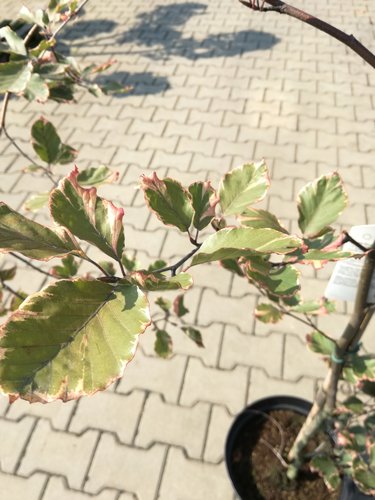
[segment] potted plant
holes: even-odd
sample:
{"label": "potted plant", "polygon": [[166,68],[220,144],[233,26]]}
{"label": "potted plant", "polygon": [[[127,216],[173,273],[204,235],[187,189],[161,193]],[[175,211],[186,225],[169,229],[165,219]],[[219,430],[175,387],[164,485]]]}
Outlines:
{"label": "potted plant", "polygon": [[[337,387],[342,376],[369,395],[374,393],[375,359],[356,350],[374,309],[367,298],[374,266],[374,245],[369,249],[345,232],[337,234],[331,226],[346,206],[347,197],[338,172],[322,176],[302,189],[298,197],[299,234],[289,233],[274,214],[253,207],[267,195],[270,183],[265,161],[247,163],[228,172],[216,189],[207,181],[197,181],[186,187],[171,178],[160,179],[155,173],[141,178],[141,185],[147,205],[163,224],[174,227],[190,241],[193,249],[175,263],[158,262],[146,269],[137,269],[126,254],[122,208],[97,194],[96,185],[113,177],[109,169],[98,168],[80,172],[76,167],[57,183],[52,166],[72,162],[76,152],[60,140],[55,128],[43,118],[33,124],[32,141],[39,163],[32,162],[32,170],[38,169],[52,181],[53,188],[40,199],[32,202],[32,209],[48,202],[52,225],[45,227],[0,202],[0,250],[38,270],[38,263],[57,258],[62,263],[42,272],[56,278],[39,291],[28,296],[12,288],[15,266],[0,270],[0,287],[14,296],[13,302],[4,303],[2,311],[7,317],[0,331],[0,388],[12,400],[20,398],[33,402],[69,401],[105,389],[122,375],[127,364],[135,356],[139,336],[151,325],[155,331],[155,349],[162,356],[169,356],[172,337],[151,318],[148,294],[168,290],[186,290],[192,286],[192,279],[184,267],[216,262],[248,280],[268,301],[257,306],[255,314],[263,322],[275,322],[284,315],[303,315],[302,321],[314,330],[307,338],[308,347],[327,358],[327,374],[303,426],[286,456],[274,444],[267,447],[283,465],[287,484],[293,484],[304,463],[305,444],[313,468],[321,473],[330,489],[339,485],[341,471],[350,474],[363,491],[373,492],[374,444],[374,416],[364,414],[364,402],[357,397],[351,398],[337,408]],[[10,59],[0,65],[1,89],[4,95],[1,129],[12,140],[5,127],[6,110],[11,94],[20,94],[31,100],[69,99],[78,84],[95,93],[107,91],[87,82],[87,75],[104,68],[81,69],[54,50],[56,35],[78,11],[76,1],[51,2],[43,15],[24,10],[22,15],[33,23],[23,39],[7,25],[0,32]],[[342,337],[336,339],[316,328],[313,319],[317,314],[331,312],[333,304],[323,299],[305,302],[300,293],[298,265],[321,267],[327,262],[360,257],[364,262],[353,316]],[[159,297],[156,302],[167,323],[172,317],[183,318],[185,311],[183,295],[179,295],[173,305]],[[197,345],[202,345],[202,335],[192,326],[182,324],[182,329]],[[38,29],[45,38],[35,47],[29,48],[30,33]],[[93,271],[78,277],[79,261],[91,263]],[[106,260],[91,257],[87,244],[96,249]],[[348,251],[341,248],[345,241],[351,241],[356,249]],[[49,23],[56,18],[60,25],[53,31]],[[311,448],[310,439],[319,439],[318,448]],[[332,433],[333,447],[322,430]]]}

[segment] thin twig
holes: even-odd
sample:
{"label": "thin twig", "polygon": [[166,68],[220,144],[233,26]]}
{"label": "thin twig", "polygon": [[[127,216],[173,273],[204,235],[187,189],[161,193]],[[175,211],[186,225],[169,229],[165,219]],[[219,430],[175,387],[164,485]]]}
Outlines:
{"label": "thin twig", "polygon": [[25,46],[26,47],[32,36],[38,27],[38,25],[36,24],[34,24],[27,34],[24,40],[24,44]]}
{"label": "thin twig", "polygon": [[343,231],[344,235],[345,235],[342,243],[350,242],[351,243],[358,248],[364,252],[366,252],[370,249],[364,246],[352,237],[351,237],[347,231]]}
{"label": "thin twig", "polygon": [[38,267],[28,260],[13,252],[9,252],[9,254],[13,256],[15,258],[21,261],[31,268],[51,278],[51,274],[44,270]]}
{"label": "thin twig", "polygon": [[3,288],[15,296],[23,301],[24,299],[24,297],[13,289],[13,288],[8,285],[0,278],[0,283]]}
{"label": "thin twig", "polygon": [[353,35],[349,35],[328,23],[314,16],[292,6],[287,4],[280,0],[264,0],[273,7],[271,9],[267,8],[259,9],[254,6],[254,2],[248,1],[240,0],[241,3],[252,10],[262,10],[263,12],[276,11],[281,14],[285,14],[304,22],[329,35],[347,46],[357,54],[365,61],[375,69],[375,55],[357,40]]}
{"label": "thin twig", "polygon": [[78,6],[74,12],[69,15],[55,31],[52,35],[51,39],[52,38],[56,38],[57,34],[68,24],[71,20],[72,19],[78,15],[78,14],[87,3],[90,0],[83,0],[83,2]]}
{"label": "thin twig", "polygon": [[86,255],[82,256],[79,256],[83,259],[86,260],[95,266],[107,277],[112,278],[112,276],[104,270],[104,269],[100,264],[96,262]]}
{"label": "thin twig", "polygon": [[126,272],[121,260],[120,258],[118,261],[123,278],[124,277],[126,277]]}
{"label": "thin twig", "polygon": [[184,257],[179,260],[178,262],[173,265],[158,269],[153,272],[164,272],[171,271],[173,277],[174,275],[175,277],[177,269],[180,267],[190,258],[198,251],[201,245],[200,243],[199,246],[195,248]]}

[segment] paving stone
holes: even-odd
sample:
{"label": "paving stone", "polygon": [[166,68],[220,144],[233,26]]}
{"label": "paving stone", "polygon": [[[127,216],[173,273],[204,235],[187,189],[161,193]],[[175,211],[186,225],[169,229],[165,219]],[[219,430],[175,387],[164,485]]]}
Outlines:
{"label": "paving stone", "polygon": [[247,403],[249,404],[255,401],[269,396],[280,395],[290,395],[303,398],[309,401],[313,399],[315,385],[314,380],[306,377],[302,377],[297,381],[292,382],[273,378],[268,378],[262,369],[252,368],[251,370],[249,390]]}
{"label": "paving stone", "polygon": [[47,404],[37,403],[30,404],[29,402],[19,399],[9,406],[9,410],[7,413],[7,419],[15,420],[19,420],[25,416],[34,416],[48,419],[55,430],[65,430],[76,404],[74,401],[63,403],[61,400],[53,402]]}
{"label": "paving stone", "polygon": [[159,498],[165,500],[192,500],[206,500],[209,498],[215,498],[215,500],[227,500],[231,498],[233,491],[223,463],[215,465],[190,460],[185,457],[181,450],[171,448],[168,455],[165,471],[163,476],[159,494]]}
{"label": "paving stone", "polygon": [[233,416],[230,415],[225,407],[213,405],[212,408],[209,427],[204,454],[204,459],[206,462],[217,463],[221,462],[224,458],[224,454],[226,438],[233,421]]}
{"label": "paving stone", "polygon": [[236,325],[242,332],[248,332],[252,323],[252,315],[255,305],[255,301],[254,296],[249,295],[241,298],[236,297],[230,298],[219,295],[210,289],[205,289],[202,296],[198,319],[199,325],[209,325],[213,323],[224,323]]}
{"label": "paving stone", "polygon": [[[136,494],[139,500],[154,500],[160,473],[162,468],[166,450],[165,446],[158,444],[147,450],[127,446],[118,444],[112,435],[107,434],[103,434],[98,445],[88,476],[85,486],[85,491],[92,493],[96,493],[105,487],[121,489],[128,491],[127,492]],[[109,467],[109,456],[110,457],[110,463],[116,466]]]}
{"label": "paving stone", "polygon": [[57,432],[52,430],[48,421],[40,420],[37,425],[28,444],[28,446],[18,471],[20,475],[27,476],[35,471],[40,470],[56,474],[65,476],[68,482],[70,488],[80,489],[82,485],[88,467],[98,439],[98,433],[94,431],[88,431],[80,436],[76,436],[63,432]]}
{"label": "paving stone", "polygon": [[[209,402],[224,405],[233,413],[239,410],[243,404],[247,385],[247,376],[248,370],[244,367],[237,367],[233,370],[217,370],[205,367],[200,360],[191,358],[190,357],[184,383],[180,403],[187,406],[200,402]],[[232,387],[236,387],[235,392]]]}
{"label": "paving stone", "polygon": [[[187,453],[189,457],[199,459],[203,450],[203,445],[208,423],[209,413],[209,405],[206,403],[198,403],[192,407],[183,407],[164,403],[159,395],[150,394],[145,404],[135,443],[137,446],[149,448],[154,442],[159,442],[183,447]],[[159,416],[155,421],[155,415]]]}
{"label": "paving stone", "polygon": [[[317,378],[322,376],[326,368],[326,364],[322,361],[322,357],[308,350],[305,341],[305,334],[301,334],[301,339],[291,335],[287,335],[285,342],[284,365],[284,373],[283,375],[285,379],[297,381],[300,377],[305,376],[313,377]],[[308,327],[303,329],[308,331],[305,333],[309,333]]]}
{"label": "paving stone", "polygon": [[198,139],[201,129],[201,124],[181,124],[172,122],[168,122],[164,134],[166,136],[177,136],[188,137],[191,139]]}
{"label": "paving stone", "polygon": [[[183,356],[175,356],[168,360],[157,357],[145,357],[141,350],[138,350],[132,362],[127,366],[126,371],[116,390],[119,393],[129,393],[135,389],[140,389],[162,394],[167,402],[172,403],[176,403],[179,395],[186,365],[186,358]],[[147,330],[144,335],[151,335],[151,331]]]}
{"label": "paving stone", "polygon": [[105,391],[86,398],[81,398],[78,403],[77,409],[69,427],[70,432],[80,433],[91,428],[104,430],[115,433],[121,442],[130,444],[135,434],[139,419],[141,415],[144,402],[144,393],[139,391],[135,391],[128,395],[112,393]]}
{"label": "paving stone", "polygon": [[0,451],[0,463],[2,471],[8,473],[14,473],[23,454],[26,445],[35,424],[35,419],[31,417],[25,417],[18,422],[14,422],[1,419],[0,422],[0,440],[1,444]]}
{"label": "paving stone", "polygon": [[283,352],[283,335],[278,333],[271,333],[269,336],[261,337],[253,335],[244,334],[232,327],[226,326],[220,358],[220,367],[227,369],[232,369],[237,365],[256,366],[264,369],[269,376],[277,377],[281,376]]}
{"label": "paving stone", "polygon": [[39,500],[41,493],[43,492],[44,486],[47,480],[47,476],[43,474],[39,473],[34,474],[28,478],[23,478],[18,476],[7,474],[0,472],[1,489],[0,490],[0,500],[25,500],[25,495],[27,491],[27,500]]}
{"label": "paving stone", "polygon": [[[47,487],[41,500],[92,500],[117,500],[118,493],[116,491],[104,490],[98,495],[92,495],[77,491],[69,490],[64,482],[63,478],[55,477],[50,477],[48,482]],[[127,500],[132,500],[132,497],[128,496]]]}

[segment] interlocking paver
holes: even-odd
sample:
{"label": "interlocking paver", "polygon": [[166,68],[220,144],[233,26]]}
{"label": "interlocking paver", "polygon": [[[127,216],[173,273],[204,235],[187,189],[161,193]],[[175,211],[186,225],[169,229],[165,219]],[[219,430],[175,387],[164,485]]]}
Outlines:
{"label": "interlocking paver", "polygon": [[[121,489],[136,494],[139,500],[154,500],[161,470],[163,466],[166,449],[165,446],[157,444],[147,450],[138,448],[131,447],[119,444],[112,435],[104,433],[101,437],[91,466],[85,486],[85,491],[92,493],[98,493],[102,488],[107,487]],[[109,466],[109,456],[112,466]]]}
{"label": "interlocking paver", "polygon": [[60,401],[53,402],[47,405],[46,404],[38,403],[31,404],[28,402],[20,399],[11,404],[5,418],[15,420],[19,420],[27,415],[39,417],[49,420],[52,426],[55,430],[65,430],[75,407],[75,402],[71,402],[63,403]]}
{"label": "interlocking paver", "polygon": [[1,489],[0,490],[0,500],[25,500],[25,496],[27,491],[27,500],[39,500],[40,496],[42,493],[47,480],[47,476],[41,473],[36,473],[28,478],[7,474],[0,472]]}
{"label": "interlocking paver", "polygon": [[[198,403],[192,407],[184,407],[170,404],[163,402],[159,395],[151,394],[145,404],[135,443],[138,446],[147,448],[155,442],[159,442],[183,447],[187,453],[189,457],[199,459],[201,456],[208,423],[209,413],[209,405],[206,403]],[[189,432],[189,429],[194,429],[194,432]],[[155,421],[155,415],[159,418]]]}
{"label": "interlocking paver", "polygon": [[227,500],[231,498],[232,492],[232,488],[227,477],[224,464],[214,465],[190,460],[185,457],[181,450],[171,448],[168,454],[166,466],[161,485],[159,498],[165,500],[193,500],[206,500],[213,497],[217,500]]}
{"label": "interlocking paver", "polygon": [[[65,28],[70,37],[64,41],[80,62],[118,60],[112,68],[114,77],[135,88],[125,96],[110,96],[99,99],[81,92],[75,104],[49,103],[42,105],[12,98],[7,113],[8,130],[22,139],[21,145],[32,156],[29,126],[42,113],[55,124],[64,141],[79,149],[78,168],[107,164],[120,172],[119,184],[101,186],[99,193],[125,208],[126,254],[139,258],[145,266],[160,256],[173,261],[192,248],[187,238],[165,228],[146,209],[142,193],[136,189],[141,174],[156,170],[160,178],[171,175],[187,186],[193,181],[211,179],[214,187],[230,167],[265,157],[271,172],[270,198],[257,206],[274,211],[288,230],[299,232],[295,199],[300,187],[317,176],[337,169],[344,179],[351,204],[338,220],[342,227],[375,221],[375,206],[371,191],[375,184],[373,160],[375,145],[373,71],[337,42],[288,17],[250,12],[237,2],[208,0],[202,4],[169,0],[145,2],[109,0],[88,3],[84,17]],[[89,500],[168,500],[233,499],[222,462],[225,435],[233,417],[248,401],[274,394],[294,394],[311,400],[315,385],[324,368],[320,358],[306,350],[303,340],[308,328],[287,317],[277,324],[268,325],[254,321],[253,310],[259,299],[246,280],[230,274],[216,265],[192,268],[196,286],[185,295],[186,323],[199,326],[207,349],[198,348],[176,325],[168,329],[174,341],[174,356],[167,361],[154,356],[155,335],[150,329],[141,336],[139,349],[121,381],[108,392],[74,404],[30,405],[20,400],[9,406],[5,398],[0,399],[0,434],[5,435],[0,456],[10,453],[4,462],[11,472],[20,463],[17,475],[1,474],[0,500],[24,500],[26,490],[31,500]],[[28,163],[2,136],[0,147],[0,199],[16,209],[37,189],[50,189],[40,177],[21,174]],[[340,0],[341,15],[337,16],[337,2],[294,0],[296,4],[372,44],[373,28],[369,22],[375,3]],[[328,265],[319,273],[304,268],[306,296],[321,295],[332,268]],[[318,327],[336,336],[344,326],[350,309],[339,302],[337,315],[318,318]],[[21,266],[14,285],[30,292],[44,283],[43,279]],[[21,1],[3,0],[0,8],[8,17],[21,6]],[[55,167],[63,176],[71,167],[67,165]],[[365,348],[374,352],[374,340],[365,341]],[[28,4],[41,7],[41,0],[29,0]],[[45,223],[45,211],[35,219]],[[40,419],[27,443],[36,419]],[[84,264],[83,272],[93,268]]]}
{"label": "interlocking paver", "polygon": [[[105,490],[97,495],[92,495],[81,492],[68,489],[65,484],[63,478],[53,476],[49,478],[47,486],[43,495],[42,500],[112,500],[117,500],[118,492],[114,490]],[[132,497],[129,495],[125,500],[132,500]]]}
{"label": "interlocking paver", "polygon": [[62,475],[66,478],[70,487],[77,489],[81,489],[91,458],[91,456],[95,449],[98,438],[98,432],[94,431],[87,431],[80,436],[52,430],[48,421],[40,420],[37,425],[28,444],[26,452],[18,469],[18,473],[23,476],[28,476],[35,471],[42,470],[51,473]]}
{"label": "interlocking paver", "polygon": [[98,393],[89,398],[83,398],[79,401],[73,418],[69,426],[69,430],[76,433],[81,433],[90,428],[106,430],[115,433],[120,441],[124,443],[131,443],[134,437],[139,420],[142,412],[145,396],[143,392],[139,391],[134,391],[128,395],[110,392]]}

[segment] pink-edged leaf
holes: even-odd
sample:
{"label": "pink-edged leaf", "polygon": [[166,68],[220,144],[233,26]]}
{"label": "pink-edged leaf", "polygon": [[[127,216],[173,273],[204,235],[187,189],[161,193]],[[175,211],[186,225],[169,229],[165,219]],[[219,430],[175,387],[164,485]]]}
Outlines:
{"label": "pink-edged leaf", "polygon": [[307,185],[298,193],[298,204],[299,218],[298,223],[301,230],[306,237],[311,237],[317,235],[328,226],[335,221],[347,205],[347,195],[344,189],[341,177],[336,171],[330,174],[324,175]]}
{"label": "pink-edged leaf", "polygon": [[262,161],[258,163],[248,163],[234,169],[226,174],[221,182],[219,190],[220,206],[224,216],[231,215],[240,215],[253,204],[264,198],[269,187],[269,179],[267,165]]}
{"label": "pink-edged leaf", "polygon": [[162,291],[182,289],[187,290],[193,285],[192,278],[188,273],[181,273],[168,279],[164,274],[142,271],[134,271],[125,279],[130,282],[137,284],[141,289],[149,291]]}
{"label": "pink-edged leaf", "polygon": [[256,252],[267,254],[275,253],[280,254],[286,254],[300,247],[302,243],[300,239],[272,229],[241,228],[225,228],[210,236],[205,240],[199,250],[194,256],[191,265],[195,265],[217,260],[231,259],[239,257],[252,255]]}
{"label": "pink-edged leaf", "polygon": [[48,260],[53,257],[64,256],[70,253],[79,253],[79,247],[77,243],[67,231],[60,229],[53,230],[47,227],[33,221],[13,210],[4,203],[0,202],[0,252],[8,253],[13,251],[23,254],[24,256],[39,260]]}
{"label": "pink-edged leaf", "polygon": [[185,295],[181,294],[174,299],[173,304],[173,310],[177,317],[181,317],[188,313],[190,311],[185,307],[184,302],[184,296]]}
{"label": "pink-edged leaf", "polygon": [[160,180],[155,172],[150,176],[142,176],[141,187],[143,189],[146,202],[149,207],[164,224],[177,227],[180,231],[185,232],[189,230],[193,217],[193,208],[190,193],[178,182],[170,178]]}
{"label": "pink-edged leaf", "polygon": [[75,236],[96,246],[105,253],[111,257],[117,260],[121,259],[124,247],[124,231],[122,221],[124,210],[116,207],[113,203],[97,196],[97,191],[95,187],[88,189],[82,188],[78,183],[77,178],[79,174],[77,166],[68,176],[61,180],[58,187],[52,191],[50,198],[50,208],[53,219],[59,224],[70,230]]}
{"label": "pink-edged leaf", "polygon": [[283,318],[283,314],[278,308],[271,304],[262,303],[264,304],[259,304],[255,310],[255,317],[259,320],[265,323],[276,323]]}
{"label": "pink-edged leaf", "polygon": [[150,323],[148,302],[142,291],[134,285],[106,283],[99,280],[74,279],[57,281],[27,298],[0,329],[0,388],[13,399],[20,398],[33,402],[48,402],[58,399],[66,401],[103,390],[122,375],[126,365],[134,356],[140,335]]}
{"label": "pink-edged leaf", "polygon": [[288,234],[288,231],[282,226],[280,222],[274,214],[265,210],[256,209],[252,208],[248,208],[241,216],[240,219],[241,225],[246,227],[261,228],[270,228]]}
{"label": "pink-edged leaf", "polygon": [[204,348],[204,345],[201,333],[200,331],[190,326],[185,326],[180,328],[182,329],[182,330],[187,336],[189,338],[200,348]]}
{"label": "pink-edged leaf", "polygon": [[207,226],[215,216],[215,208],[218,202],[219,201],[215,191],[209,182],[195,182],[189,186],[189,190],[192,200],[193,210],[194,208],[193,224],[196,229],[201,230]]}

